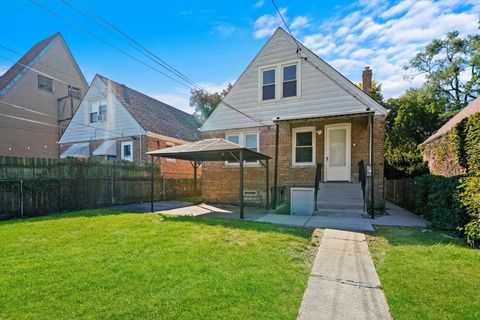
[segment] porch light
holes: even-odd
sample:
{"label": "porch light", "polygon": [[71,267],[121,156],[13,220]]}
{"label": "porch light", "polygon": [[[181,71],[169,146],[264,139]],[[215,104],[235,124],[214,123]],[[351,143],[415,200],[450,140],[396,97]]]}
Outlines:
{"label": "porch light", "polygon": [[318,130],[317,132],[316,130],[317,135],[321,136],[320,135],[322,134],[322,130]]}

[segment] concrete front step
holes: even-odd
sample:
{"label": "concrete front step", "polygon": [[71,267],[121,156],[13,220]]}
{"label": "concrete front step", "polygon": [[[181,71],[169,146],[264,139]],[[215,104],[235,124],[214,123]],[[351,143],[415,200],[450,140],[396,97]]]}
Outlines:
{"label": "concrete front step", "polygon": [[358,201],[350,202],[347,201],[343,203],[321,202],[317,202],[317,208],[319,209],[336,210],[340,209],[341,210],[354,209],[363,211],[363,202]]}

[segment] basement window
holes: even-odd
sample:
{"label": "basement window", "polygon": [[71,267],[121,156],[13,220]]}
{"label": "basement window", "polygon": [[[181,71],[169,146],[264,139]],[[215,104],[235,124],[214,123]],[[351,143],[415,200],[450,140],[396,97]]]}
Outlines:
{"label": "basement window", "polygon": [[39,75],[38,78],[38,89],[50,92],[53,92],[53,80],[49,78],[42,76]]}

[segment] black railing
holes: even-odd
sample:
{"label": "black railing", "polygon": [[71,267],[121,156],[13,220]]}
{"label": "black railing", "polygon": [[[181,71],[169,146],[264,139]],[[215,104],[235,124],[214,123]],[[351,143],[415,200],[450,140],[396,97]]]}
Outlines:
{"label": "black railing", "polygon": [[363,197],[363,203],[364,211],[366,211],[366,196],[365,192],[366,184],[366,176],[364,160],[360,160],[358,164],[359,174],[359,183],[360,181]]}
{"label": "black railing", "polygon": [[318,192],[321,180],[321,173],[322,163],[317,163],[316,174],[315,178],[314,193],[315,211],[319,210],[318,209],[317,206],[317,200]]}

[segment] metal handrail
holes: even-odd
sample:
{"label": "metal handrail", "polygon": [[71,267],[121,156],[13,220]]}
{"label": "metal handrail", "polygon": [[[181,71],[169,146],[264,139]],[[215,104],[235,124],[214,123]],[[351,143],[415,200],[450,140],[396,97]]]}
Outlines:
{"label": "metal handrail", "polygon": [[363,203],[364,211],[366,211],[366,196],[365,192],[366,182],[366,176],[364,160],[360,160],[358,164],[359,172],[359,182],[361,183],[361,187],[363,196]]}
{"label": "metal handrail", "polygon": [[314,191],[314,195],[315,211],[319,210],[318,209],[317,206],[317,199],[319,187],[321,180],[321,173],[322,163],[317,163],[315,179]]}

